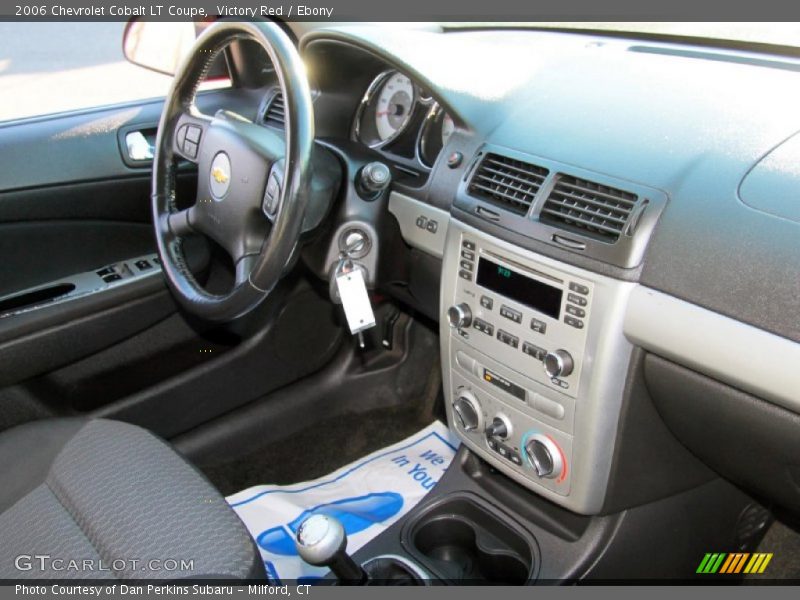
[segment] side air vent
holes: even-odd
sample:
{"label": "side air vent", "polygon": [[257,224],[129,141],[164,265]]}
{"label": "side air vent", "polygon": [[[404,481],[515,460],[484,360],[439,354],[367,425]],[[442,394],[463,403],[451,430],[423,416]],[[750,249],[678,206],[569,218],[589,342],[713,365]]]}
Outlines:
{"label": "side air vent", "polygon": [[469,194],[474,197],[479,198],[519,215],[526,215],[533,202],[536,194],[550,171],[545,168],[495,153],[487,153],[483,158],[471,179],[468,189]]}
{"label": "side air vent", "polygon": [[263,121],[264,124],[275,128],[283,129],[285,125],[285,115],[284,102],[282,93],[279,92],[270,99],[264,112]]}
{"label": "side air vent", "polygon": [[558,174],[555,184],[541,210],[540,221],[607,242],[615,242],[621,235],[637,203],[638,196],[632,193],[568,175]]}

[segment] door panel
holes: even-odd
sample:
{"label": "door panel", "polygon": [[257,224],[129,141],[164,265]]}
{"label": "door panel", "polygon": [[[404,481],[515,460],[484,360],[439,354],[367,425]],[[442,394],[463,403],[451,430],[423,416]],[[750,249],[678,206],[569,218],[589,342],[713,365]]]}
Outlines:
{"label": "door panel", "polygon": [[[149,427],[166,436],[176,435],[313,372],[328,360],[341,339],[341,329],[329,300],[296,275],[283,282],[254,315],[229,327],[210,327],[180,312],[159,273],[91,293],[0,316],[0,429],[31,419],[57,415],[91,414],[127,420]],[[150,207],[150,168],[125,165],[119,143],[120,128],[157,123],[162,102],[142,103],[18,121],[0,125],[0,254],[0,297],[81,273],[92,273],[105,266],[155,252]],[[212,114],[221,107],[254,118],[263,90],[231,90],[204,92],[197,101],[202,111]],[[188,257],[202,278],[225,279],[228,268],[211,259],[216,253],[210,245],[198,242]],[[179,177],[178,199],[194,200],[196,174],[189,165],[183,165]]]}

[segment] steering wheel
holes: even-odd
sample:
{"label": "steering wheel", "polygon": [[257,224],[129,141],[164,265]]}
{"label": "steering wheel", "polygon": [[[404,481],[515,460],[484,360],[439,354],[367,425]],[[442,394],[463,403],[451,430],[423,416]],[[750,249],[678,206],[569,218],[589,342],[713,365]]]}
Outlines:
{"label": "steering wheel", "polygon": [[[314,121],[311,94],[302,61],[289,37],[275,23],[222,21],[210,26],[197,40],[176,74],[161,116],[157,136],[152,179],[152,207],[158,251],[169,288],[187,311],[207,320],[219,322],[231,320],[248,313],[264,300],[278,282],[298,243],[308,202],[312,171],[311,163],[314,138]],[[285,103],[285,139],[277,133],[232,113],[220,111],[213,116],[202,114],[195,105],[196,91],[218,53],[234,40],[253,40],[264,48],[272,61]],[[211,239],[226,251],[235,265],[235,283],[229,292],[222,295],[210,293],[199,284],[188,268],[183,249],[183,239],[190,234],[201,234]],[[177,161],[181,158],[196,163],[198,171],[197,199],[191,208],[177,210],[175,197]]]}

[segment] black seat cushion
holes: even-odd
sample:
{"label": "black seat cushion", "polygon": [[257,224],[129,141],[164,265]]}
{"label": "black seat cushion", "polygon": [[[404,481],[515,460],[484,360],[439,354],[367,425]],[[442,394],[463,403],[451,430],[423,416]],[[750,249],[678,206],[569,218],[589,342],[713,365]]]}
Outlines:
{"label": "black seat cushion", "polygon": [[[53,419],[26,424],[0,434],[0,579],[45,578],[190,579],[256,579],[266,577],[259,553],[242,522],[211,484],[168,445],[140,427],[109,420]],[[50,557],[42,561],[37,555]]]}

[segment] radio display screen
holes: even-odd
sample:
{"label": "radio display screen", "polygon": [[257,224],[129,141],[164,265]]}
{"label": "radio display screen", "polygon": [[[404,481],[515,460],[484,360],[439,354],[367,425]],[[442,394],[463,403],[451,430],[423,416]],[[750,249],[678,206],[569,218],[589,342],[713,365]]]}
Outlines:
{"label": "radio display screen", "polygon": [[480,256],[477,275],[477,284],[529,307],[555,319],[559,319],[563,291],[558,288],[520,274],[490,260]]}

